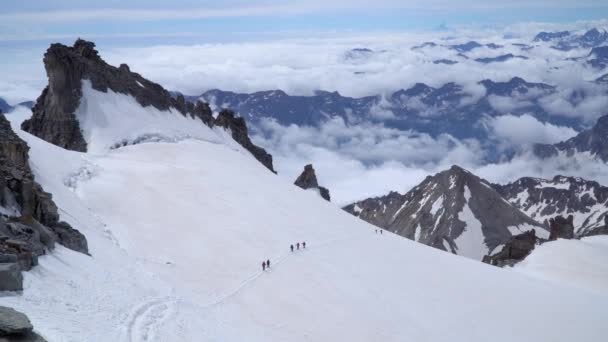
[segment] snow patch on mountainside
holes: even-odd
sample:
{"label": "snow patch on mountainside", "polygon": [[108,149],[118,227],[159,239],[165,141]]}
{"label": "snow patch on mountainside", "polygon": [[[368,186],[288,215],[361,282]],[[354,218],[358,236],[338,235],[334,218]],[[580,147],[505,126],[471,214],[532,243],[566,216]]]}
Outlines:
{"label": "snow patch on mountainside", "polygon": [[481,260],[486,255],[488,255],[489,251],[485,243],[485,239],[482,230],[482,224],[474,215],[469,206],[469,201],[471,197],[470,189],[465,185],[464,189],[465,203],[462,210],[458,215],[459,220],[466,223],[465,231],[454,240],[458,250],[458,254],[467,257],[477,260]]}
{"label": "snow patch on mountainside", "polygon": [[123,145],[127,145],[147,140],[158,141],[174,142],[190,138],[219,143],[220,140],[210,127],[206,126],[201,120],[186,116],[174,109],[163,111],[159,110],[152,106],[143,107],[130,95],[115,93],[110,90],[103,92],[93,89],[90,81],[83,79],[82,84],[83,95],[76,111],[76,116],[78,120],[90,153],[100,153],[110,148]]}

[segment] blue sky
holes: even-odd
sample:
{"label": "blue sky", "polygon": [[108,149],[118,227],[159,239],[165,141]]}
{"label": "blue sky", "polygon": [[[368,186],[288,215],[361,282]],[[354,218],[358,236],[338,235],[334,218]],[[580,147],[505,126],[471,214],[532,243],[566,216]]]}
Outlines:
{"label": "blue sky", "polygon": [[516,22],[571,22],[577,20],[592,20],[608,18],[608,2],[595,0],[513,0],[509,1],[449,0],[412,1],[408,0],[327,0],[289,1],[271,0],[245,1],[241,0],[209,1],[179,0],[169,1],[147,0],[126,1],[108,0],[103,1],[61,0],[3,0],[0,12],[0,47],[46,44],[51,41],[71,41],[78,36],[119,45],[147,45],[171,43],[183,44],[195,43],[261,40],[269,38],[286,37],[314,32],[349,31],[418,31],[433,30],[444,24],[450,27],[465,25],[481,25],[510,24]]}

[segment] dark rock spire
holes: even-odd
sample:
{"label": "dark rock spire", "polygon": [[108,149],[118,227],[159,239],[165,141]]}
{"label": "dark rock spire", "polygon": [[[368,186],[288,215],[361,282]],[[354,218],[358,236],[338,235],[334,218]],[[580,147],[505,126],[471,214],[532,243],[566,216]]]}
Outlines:
{"label": "dark rock spire", "polygon": [[319,185],[317,180],[315,171],[311,163],[305,166],[303,171],[293,184],[303,189],[318,189],[320,193],[321,197],[330,202],[330,195],[328,189]]}

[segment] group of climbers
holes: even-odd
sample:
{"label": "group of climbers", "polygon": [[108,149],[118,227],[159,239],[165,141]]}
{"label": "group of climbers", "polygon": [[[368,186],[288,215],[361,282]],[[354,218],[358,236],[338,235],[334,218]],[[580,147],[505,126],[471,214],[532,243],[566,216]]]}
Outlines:
{"label": "group of climbers", "polygon": [[[270,261],[269,259],[262,262],[262,270],[265,271],[265,270],[270,268]],[[300,248],[301,245],[303,250],[306,248],[306,242],[297,242],[295,245],[297,250],[301,249]],[[290,245],[291,252],[294,252],[294,244]]]}
{"label": "group of climbers", "polygon": [[[295,244],[298,251],[300,248],[300,242],[299,242]],[[304,250],[306,247],[306,242],[302,242],[301,244]],[[295,251],[294,250],[294,245],[292,245],[294,244],[290,245],[291,252]]]}

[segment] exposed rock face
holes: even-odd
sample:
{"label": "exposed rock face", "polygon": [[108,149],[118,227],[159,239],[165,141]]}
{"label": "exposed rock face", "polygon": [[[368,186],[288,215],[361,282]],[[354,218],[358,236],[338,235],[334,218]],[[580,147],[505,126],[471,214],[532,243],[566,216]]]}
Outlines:
{"label": "exposed rock face", "polygon": [[570,215],[566,218],[562,217],[563,216],[558,216],[554,218],[549,220],[550,226],[550,233],[549,240],[555,240],[559,238],[570,239],[574,238],[574,232],[573,217],[574,216]]}
{"label": "exposed rock face", "polygon": [[247,127],[244,118],[235,116],[234,112],[224,109],[218,115],[214,122],[215,127],[216,126],[231,130],[232,138],[246,149],[259,161],[271,171],[276,173],[273,167],[272,155],[268,154],[264,149],[257,146],[252,143],[248,135]]}
{"label": "exposed rock face", "polygon": [[420,184],[404,195],[394,192],[386,196],[366,200],[354,203],[343,208],[348,212],[368,222],[414,240],[446,251],[480,260],[486,255],[490,254],[494,249],[510,240],[512,236],[531,229],[535,229],[546,237],[549,235],[547,229],[529,217],[509,203],[486,181],[457,166],[428,177]]}
{"label": "exposed rock face", "polygon": [[28,270],[37,264],[37,257],[44,254],[54,247],[55,242],[84,253],[88,251],[86,239],[82,234],[64,222],[60,222],[56,206],[50,194],[45,192],[40,185],[36,183],[28,162],[28,154],[29,146],[12,131],[10,124],[2,114],[0,114],[0,212],[4,215],[0,217],[0,262],[13,263],[21,270]]}
{"label": "exposed rock face", "polygon": [[305,166],[303,171],[293,184],[303,189],[318,189],[321,197],[330,202],[330,195],[328,189],[319,185],[317,180],[315,171],[311,163]]}
{"label": "exposed rock face", "polygon": [[575,235],[581,234],[588,230],[604,225],[604,219],[608,213],[608,188],[593,181],[589,181],[578,177],[558,176],[551,179],[545,179],[526,177],[521,178],[514,182],[504,185],[493,185],[496,190],[512,204],[537,221],[549,227],[549,219],[559,215],[564,216],[575,215],[574,221]]}
{"label": "exposed rock face", "polygon": [[588,237],[586,236],[604,235],[608,235],[608,215],[604,217],[604,225],[590,229],[587,230],[579,234],[578,233],[579,238]]}
{"label": "exposed rock face", "polygon": [[180,93],[175,97],[161,86],[131,71],[126,64],[121,64],[118,68],[110,65],[103,61],[96,50],[94,43],[78,39],[72,47],[61,44],[52,44],[45,54],[44,61],[49,83],[37,100],[31,118],[23,122],[22,129],[60,147],[83,152],[87,151],[87,145],[75,114],[82,97],[82,80],[89,80],[93,89],[103,92],[111,91],[132,96],[143,107],[152,106],[160,110],[176,109],[183,115],[200,119],[203,123],[209,126],[217,125],[231,129],[234,138],[272,171],[272,158],[266,151],[252,143],[247,135],[245,120],[224,113],[214,121],[209,105],[200,101],[188,102]]}
{"label": "exposed rock face", "polygon": [[49,83],[34,105],[32,118],[23,122],[22,128],[26,131],[56,145],[70,150],[81,151],[87,151],[87,146],[74,113],[79,105],[82,94],[82,80],[89,80],[95,90],[106,92],[109,88],[113,92],[132,95],[143,106],[152,106],[160,110],[167,110],[172,107],[184,114],[188,112],[199,117],[209,124],[211,120],[211,111],[200,105],[186,104],[183,97],[174,98],[161,86],[146,79],[136,73],[131,72],[127,64],[122,64],[117,68],[108,64],[102,60],[95,49],[94,43],[78,39],[72,47],[57,43],[51,45],[45,54],[44,61]]}
{"label": "exposed rock face", "polygon": [[511,266],[527,257],[532,251],[539,240],[536,236],[534,229],[515,236],[508,240],[499,252],[493,255],[488,255],[483,258],[483,262],[500,267],[507,266]]}
{"label": "exposed rock face", "polygon": [[598,119],[597,123],[589,130],[583,131],[574,137],[562,142],[553,145],[545,144],[536,144],[534,147],[534,153],[541,158],[547,158],[555,156],[562,153],[570,157],[576,153],[587,152],[605,162],[608,162],[608,114]]}
{"label": "exposed rock face", "polygon": [[33,331],[33,327],[29,319],[26,315],[11,308],[0,306],[0,342],[15,342],[19,341],[26,342],[43,342],[46,340],[34,332]]}
{"label": "exposed rock face", "polygon": [[3,261],[0,265],[0,291],[19,291],[23,289],[23,277],[21,273],[21,270],[16,262],[18,258],[10,259],[8,257],[13,255],[11,255],[1,254]]}

